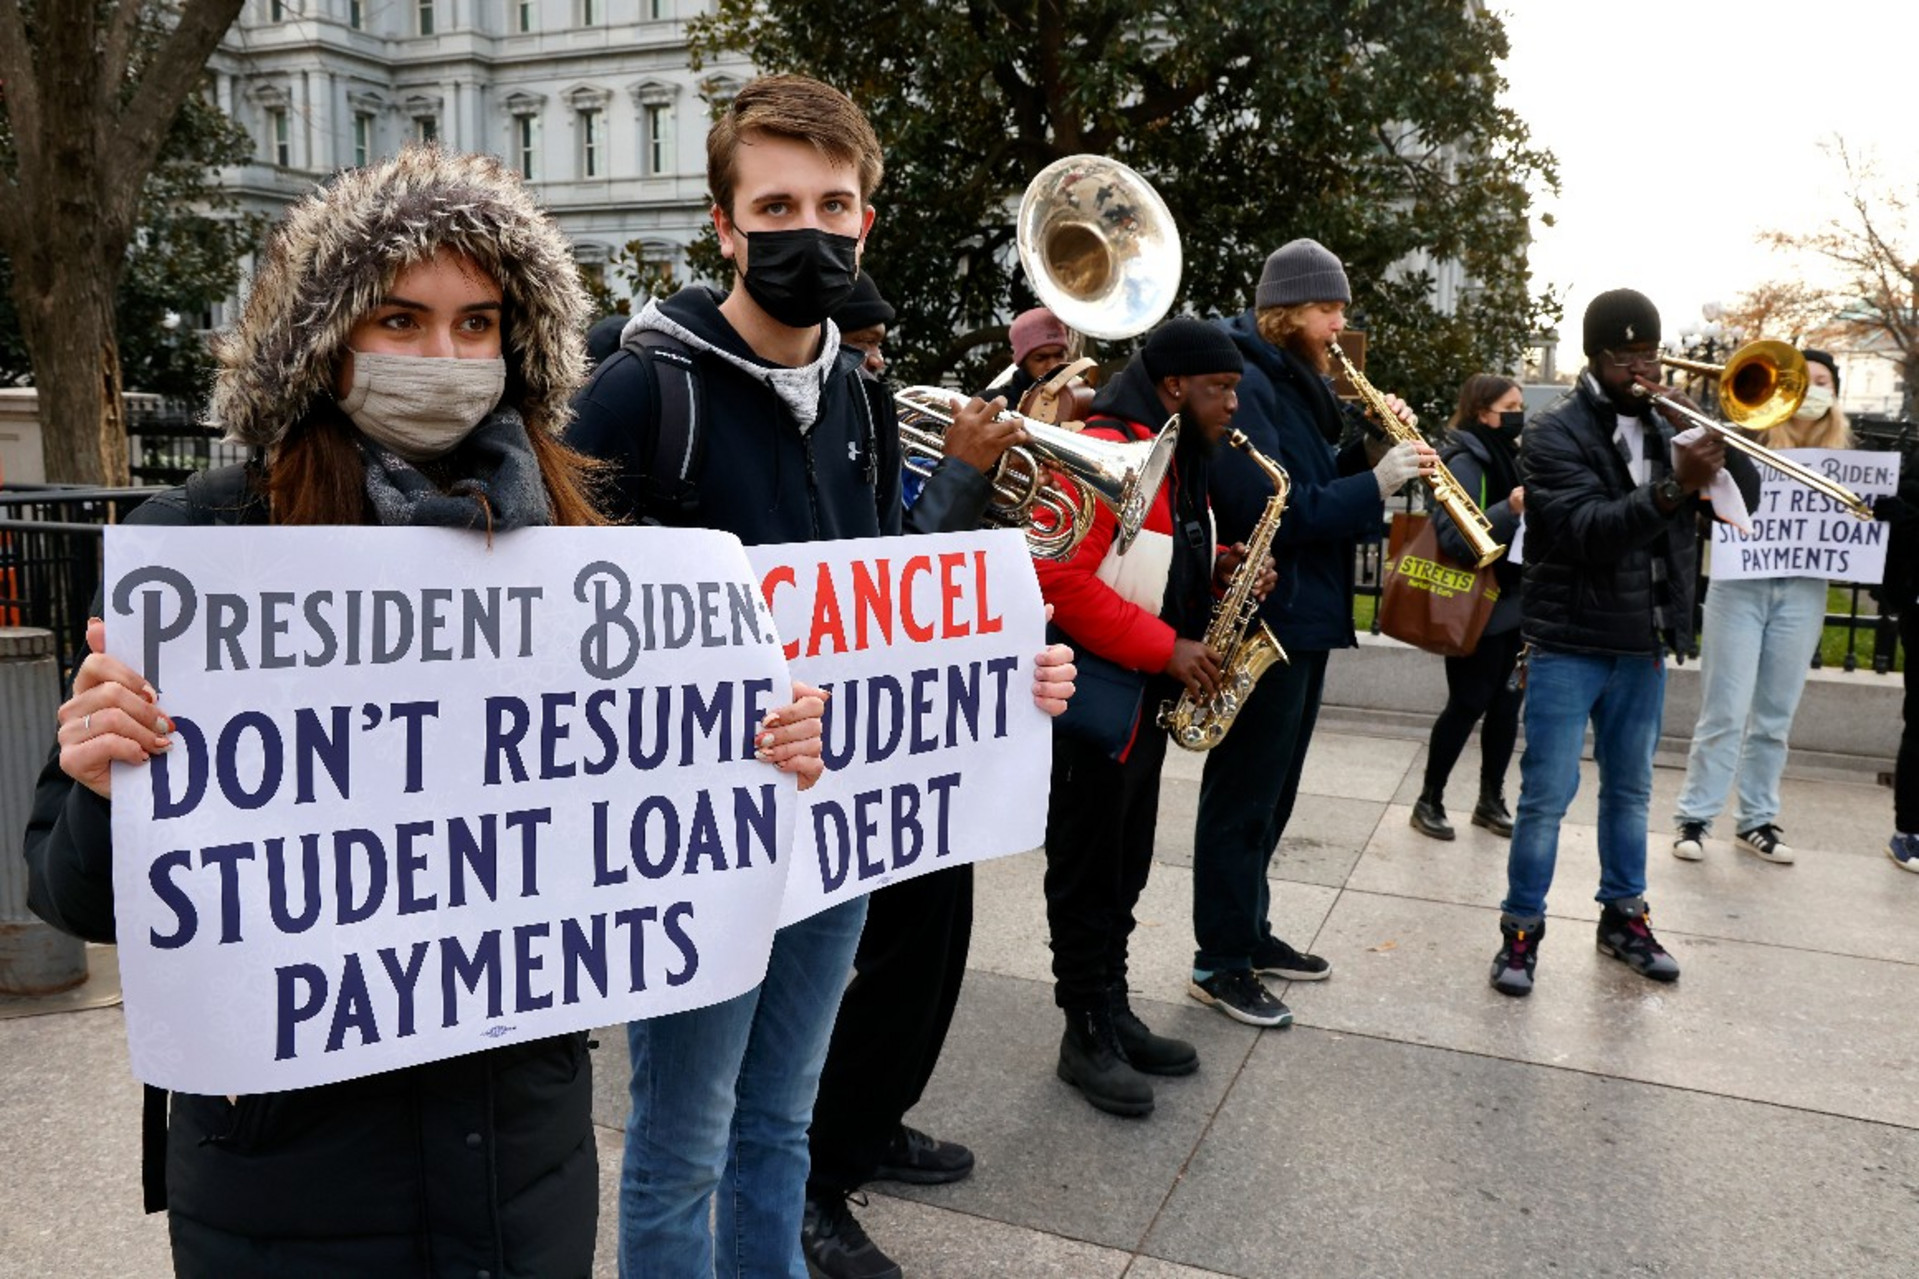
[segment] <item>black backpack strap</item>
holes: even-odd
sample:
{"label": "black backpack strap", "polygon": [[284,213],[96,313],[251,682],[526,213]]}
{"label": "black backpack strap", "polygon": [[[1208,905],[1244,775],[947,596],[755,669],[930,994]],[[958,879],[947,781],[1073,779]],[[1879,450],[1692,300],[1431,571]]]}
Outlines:
{"label": "black backpack strap", "polygon": [[252,482],[255,462],[218,467],[189,476],[184,487],[189,521],[192,525],[235,524],[265,522],[266,506],[264,495]]}
{"label": "black backpack strap", "polygon": [[640,450],[636,515],[643,520],[681,524],[693,523],[699,504],[697,481],[703,458],[706,400],[703,380],[686,344],[659,330],[640,330],[623,344],[638,357],[652,386],[654,408],[651,458]]}

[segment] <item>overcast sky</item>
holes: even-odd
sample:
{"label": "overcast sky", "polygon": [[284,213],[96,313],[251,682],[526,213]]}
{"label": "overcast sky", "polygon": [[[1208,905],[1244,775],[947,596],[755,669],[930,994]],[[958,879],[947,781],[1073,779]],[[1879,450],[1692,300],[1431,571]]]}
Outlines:
{"label": "overcast sky", "polygon": [[[1702,303],[1733,300],[1759,282],[1802,275],[1809,266],[1756,243],[1763,229],[1814,230],[1841,213],[1839,163],[1820,149],[1836,135],[1908,191],[1919,191],[1919,11],[1913,0],[1831,0],[1819,5],[1762,0],[1614,0],[1600,6],[1553,0],[1492,0],[1510,35],[1506,102],[1529,124],[1534,142],[1557,155],[1560,193],[1536,196],[1531,257],[1535,286],[1557,285],[1565,302],[1560,358],[1562,368],[1579,362],[1580,317],[1594,294],[1619,285],[1641,289],[1657,303],[1667,335],[1699,320]],[[1555,226],[1539,225],[1541,212],[1551,212]]]}

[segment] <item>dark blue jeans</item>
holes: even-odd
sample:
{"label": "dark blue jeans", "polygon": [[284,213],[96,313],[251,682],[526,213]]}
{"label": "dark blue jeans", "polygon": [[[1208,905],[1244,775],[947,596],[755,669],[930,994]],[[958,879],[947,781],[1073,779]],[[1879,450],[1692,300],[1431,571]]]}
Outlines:
{"label": "dark blue jeans", "polygon": [[1524,711],[1526,746],[1521,763],[1522,784],[1509,853],[1509,891],[1501,909],[1518,920],[1542,919],[1555,865],[1560,826],[1578,787],[1580,758],[1588,721],[1593,725],[1599,780],[1598,840],[1600,865],[1599,902],[1612,902],[1644,894],[1653,757],[1661,725],[1665,674],[1662,656],[1605,656],[1536,651],[1530,659]]}
{"label": "dark blue jeans", "polygon": [[1327,652],[1292,652],[1291,662],[1268,669],[1240,711],[1225,739],[1208,754],[1204,769],[1194,841],[1194,891],[1195,969],[1210,971],[1248,970],[1261,941],[1271,936],[1268,868],[1292,813],[1323,690]]}

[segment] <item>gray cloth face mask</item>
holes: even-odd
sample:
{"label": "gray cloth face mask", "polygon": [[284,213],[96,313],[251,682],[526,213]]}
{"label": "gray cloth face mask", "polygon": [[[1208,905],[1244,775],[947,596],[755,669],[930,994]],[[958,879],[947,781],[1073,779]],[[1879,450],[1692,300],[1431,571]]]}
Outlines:
{"label": "gray cloth face mask", "polygon": [[339,405],[361,433],[407,461],[416,464],[441,457],[460,444],[500,401],[505,385],[506,371],[504,358],[475,359],[396,356],[355,351],[352,383]]}

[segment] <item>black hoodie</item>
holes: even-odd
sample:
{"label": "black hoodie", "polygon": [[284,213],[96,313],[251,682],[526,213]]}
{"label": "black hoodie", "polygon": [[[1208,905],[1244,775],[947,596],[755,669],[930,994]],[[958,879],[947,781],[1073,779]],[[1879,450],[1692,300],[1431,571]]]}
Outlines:
{"label": "black hoodie", "polygon": [[[698,495],[697,511],[677,514],[656,511],[661,521],[730,531],[748,545],[882,536],[903,532],[900,445],[896,414],[878,386],[859,375],[861,352],[848,348],[819,371],[817,410],[811,423],[771,385],[775,374],[791,382],[795,374],[756,356],[720,312],[717,295],[695,285],[646,310],[628,327],[668,330],[689,348],[704,389],[706,416],[701,426],[703,463],[692,479]],[[645,357],[624,346],[600,365],[575,402],[567,443],[613,465],[611,515],[630,519],[643,510],[642,485],[653,465],[653,416],[658,405]],[[965,463],[944,459],[914,507],[914,531],[943,531],[977,527],[988,496],[986,478]],[[837,347],[837,331],[827,332],[828,346]]]}

